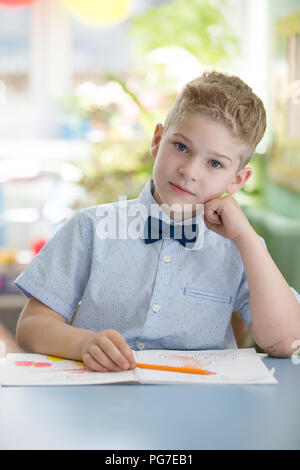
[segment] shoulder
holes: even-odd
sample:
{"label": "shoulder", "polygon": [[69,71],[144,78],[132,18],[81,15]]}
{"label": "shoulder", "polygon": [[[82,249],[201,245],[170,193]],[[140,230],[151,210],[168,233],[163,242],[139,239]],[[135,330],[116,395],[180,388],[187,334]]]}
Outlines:
{"label": "shoulder", "polygon": [[[215,247],[217,249],[222,249],[228,252],[236,253],[240,253],[237,247],[233,241],[225,237],[223,237],[208,229],[206,229],[205,232],[205,238],[209,246]],[[262,237],[258,235],[259,238],[264,246],[267,248],[266,242],[265,241]]]}
{"label": "shoulder", "polygon": [[123,234],[125,228],[127,234],[128,225],[138,212],[134,207],[139,204],[138,199],[127,200],[121,199],[118,201],[92,206],[78,210],[74,217],[74,221],[76,220],[86,237],[92,243],[96,233],[101,240],[108,240],[111,234],[113,241],[119,238],[116,235],[121,229]]}
{"label": "shoulder", "polygon": [[97,225],[100,219],[104,217],[117,216],[126,209],[127,213],[131,207],[132,208],[139,205],[139,199],[131,199],[129,200],[125,199],[121,199],[110,203],[105,203],[88,207],[81,209],[77,212],[78,218],[82,220],[84,224],[93,225]]}
{"label": "shoulder", "polygon": [[204,237],[204,244],[205,258],[210,265],[215,267],[218,266],[218,269],[228,272],[238,272],[242,275],[244,268],[242,260],[241,255],[237,247],[233,241],[227,238],[221,236],[210,230],[206,230]]}
{"label": "shoulder", "polygon": [[92,219],[103,212],[112,210],[119,211],[125,207],[129,207],[131,206],[139,203],[139,199],[131,199],[127,200],[126,198],[121,198],[117,201],[90,206],[86,208],[79,209],[77,212],[81,214],[83,217],[88,218],[92,218]]}
{"label": "shoulder", "polygon": [[229,239],[217,234],[211,230],[207,229],[205,232],[205,243],[207,247],[213,250],[215,250],[215,255],[218,257],[225,253],[229,254],[230,253],[235,254],[239,252],[235,244]]}

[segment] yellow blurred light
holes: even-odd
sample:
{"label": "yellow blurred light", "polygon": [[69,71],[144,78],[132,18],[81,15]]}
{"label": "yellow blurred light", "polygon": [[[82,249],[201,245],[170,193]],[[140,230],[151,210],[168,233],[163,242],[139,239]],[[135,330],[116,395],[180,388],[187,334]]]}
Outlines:
{"label": "yellow blurred light", "polygon": [[117,25],[127,19],[133,6],[134,0],[62,0],[66,8],[79,19],[93,26],[109,27]]}

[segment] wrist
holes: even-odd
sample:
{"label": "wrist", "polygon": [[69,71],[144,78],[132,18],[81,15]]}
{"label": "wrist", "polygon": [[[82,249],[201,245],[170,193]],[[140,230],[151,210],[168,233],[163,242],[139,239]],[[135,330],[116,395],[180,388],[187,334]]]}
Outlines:
{"label": "wrist", "polygon": [[78,339],[78,349],[80,354],[80,358],[82,361],[82,354],[87,344],[92,337],[96,334],[94,331],[88,330],[80,329],[80,336]]}
{"label": "wrist", "polygon": [[94,331],[82,329],[71,325],[65,325],[67,334],[65,335],[64,339],[65,357],[68,357],[69,359],[80,360],[82,359],[82,351],[85,344],[86,344],[90,337],[96,333]]}
{"label": "wrist", "polygon": [[235,244],[239,250],[240,252],[249,247],[249,244],[258,240],[259,240],[259,236],[258,235],[252,227],[250,224],[249,227],[246,231],[241,233],[239,236],[232,240]]}

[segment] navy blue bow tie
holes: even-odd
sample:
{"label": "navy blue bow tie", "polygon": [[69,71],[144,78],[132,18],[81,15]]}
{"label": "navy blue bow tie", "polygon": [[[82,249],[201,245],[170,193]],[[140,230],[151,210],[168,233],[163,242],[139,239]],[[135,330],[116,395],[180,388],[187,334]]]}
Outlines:
{"label": "navy blue bow tie", "polygon": [[168,224],[157,218],[149,216],[146,221],[145,225],[144,234],[145,243],[150,244],[155,242],[164,238],[169,238],[176,239],[182,246],[186,247],[192,247],[196,241],[198,237],[199,233],[199,229],[198,224],[194,223],[188,225],[180,224],[175,225],[172,223]]}

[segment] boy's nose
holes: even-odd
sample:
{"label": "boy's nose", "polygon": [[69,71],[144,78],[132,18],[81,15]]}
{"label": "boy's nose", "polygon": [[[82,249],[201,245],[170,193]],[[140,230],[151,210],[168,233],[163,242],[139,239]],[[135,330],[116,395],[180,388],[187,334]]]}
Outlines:
{"label": "boy's nose", "polygon": [[188,160],[190,161],[186,162],[182,165],[180,167],[178,171],[181,175],[189,179],[197,180],[199,176],[200,170],[199,164],[200,163],[195,160]]}

